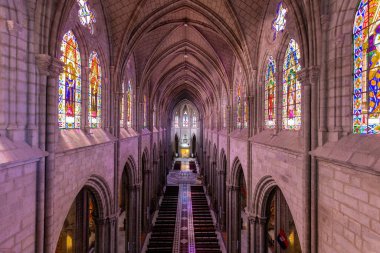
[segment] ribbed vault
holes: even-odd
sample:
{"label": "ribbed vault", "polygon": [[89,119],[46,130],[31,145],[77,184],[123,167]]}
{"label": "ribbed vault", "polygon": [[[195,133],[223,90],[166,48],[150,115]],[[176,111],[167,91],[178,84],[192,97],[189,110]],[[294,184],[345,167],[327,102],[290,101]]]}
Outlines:
{"label": "ribbed vault", "polygon": [[[217,109],[221,104],[222,94],[229,96],[232,89],[235,67],[240,65],[247,83],[252,83],[253,73],[250,73],[255,69],[258,39],[260,35],[264,17],[268,6],[268,0],[238,0],[234,1],[220,0],[152,0],[128,1],[128,5],[116,0],[107,0],[105,6],[108,12],[117,14],[109,16],[111,27],[114,64],[118,69],[119,73],[123,73],[129,59],[133,57],[135,64],[137,86],[140,93],[136,97],[141,100],[142,94],[149,94],[150,105],[155,105],[163,116],[169,117],[171,109],[183,99],[187,99],[199,107],[200,117],[204,113]],[[253,87],[246,87],[248,92]]]}

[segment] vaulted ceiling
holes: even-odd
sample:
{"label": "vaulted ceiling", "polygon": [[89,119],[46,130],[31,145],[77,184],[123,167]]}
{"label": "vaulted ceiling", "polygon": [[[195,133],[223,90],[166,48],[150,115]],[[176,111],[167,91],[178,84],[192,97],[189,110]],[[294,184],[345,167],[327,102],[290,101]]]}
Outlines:
{"label": "vaulted ceiling", "polygon": [[257,44],[266,10],[269,0],[130,0],[126,1],[114,0],[107,0],[104,4],[111,27],[114,64],[122,69],[131,57],[135,58],[136,82],[142,90],[150,93],[151,101],[170,112],[174,106],[184,99],[188,99],[196,105],[201,113],[206,111],[208,106],[215,105],[220,97],[223,89],[228,94],[232,83],[234,67],[236,63],[243,67],[243,72],[249,82],[252,75],[251,71],[256,54]]}

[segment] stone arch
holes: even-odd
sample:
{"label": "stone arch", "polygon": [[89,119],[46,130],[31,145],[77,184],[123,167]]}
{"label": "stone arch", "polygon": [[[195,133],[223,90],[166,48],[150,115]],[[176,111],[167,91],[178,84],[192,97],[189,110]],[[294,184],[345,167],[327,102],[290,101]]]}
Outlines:
{"label": "stone arch", "polygon": [[260,180],[257,185],[253,196],[254,197],[253,204],[253,208],[254,214],[255,214],[260,217],[265,217],[266,208],[265,203],[267,203],[268,198],[270,193],[277,185],[274,179],[270,176],[266,176],[261,179]]}
{"label": "stone arch", "polygon": [[136,229],[135,231],[137,220],[137,212],[135,211],[136,201],[135,180],[136,168],[133,157],[129,156],[124,166],[119,183],[119,202],[118,223],[118,241],[122,243],[117,244],[118,251],[124,251],[128,252],[128,243],[133,250],[136,244],[137,244],[136,239],[138,238],[136,235]]}
{"label": "stone arch", "polygon": [[[72,203],[71,206],[75,205],[75,210],[77,203],[81,206],[81,211],[83,208],[83,199],[78,199],[85,189],[94,197],[97,211],[96,246],[100,252],[106,251],[109,247],[109,233],[113,233],[105,228],[115,220],[111,216],[114,212],[113,207],[111,202],[112,198],[111,192],[106,182],[100,177],[96,175],[92,175],[86,182],[79,190],[75,196],[75,198]],[[54,241],[54,250],[59,246],[59,240],[60,234],[64,231],[64,227],[66,223],[66,219],[71,212],[72,208],[71,207],[60,225],[59,233]],[[81,223],[76,225],[78,227],[82,227],[84,220],[88,217],[83,217],[83,213],[81,214],[75,214],[81,221]],[[80,242],[81,248],[85,247],[82,242],[81,244]],[[73,247],[77,247],[75,244]],[[76,218],[76,222],[78,222]]]}
{"label": "stone arch", "polygon": [[[253,216],[251,217],[258,233],[252,242],[257,252],[263,252],[271,245],[268,243],[269,237],[267,236],[268,230],[268,224],[271,218],[268,214],[273,207],[271,205],[274,200],[276,209],[273,213],[277,216],[280,212],[279,218],[276,218],[274,230],[274,238],[281,229],[285,230],[289,228],[285,224],[291,221],[294,226],[293,239],[295,242],[296,247],[302,248],[298,234],[297,224],[293,217],[290,207],[283,192],[272,176],[267,175],[260,179],[254,191],[253,212]],[[277,248],[277,252],[279,252],[279,247],[276,243],[272,247]],[[272,239],[276,242],[275,238]],[[293,248],[294,246],[294,241],[293,242]]]}
{"label": "stone arch", "polygon": [[247,192],[248,186],[246,177],[244,175],[244,171],[242,166],[238,157],[236,157],[233,163],[232,168],[231,178],[230,179],[228,203],[230,212],[228,219],[229,225],[229,229],[228,233],[230,237],[228,241],[228,252],[235,252],[239,253],[244,252],[242,246],[243,245],[248,242],[248,216],[246,210],[248,207],[248,198]]}
{"label": "stone arch", "polygon": [[143,154],[142,152],[141,161],[141,180],[140,180],[142,188],[141,199],[141,226],[143,235],[147,236],[146,235],[149,229],[150,223],[150,210],[149,211],[146,209],[150,208],[151,192],[151,172],[149,158],[149,152],[147,148],[145,148]]}

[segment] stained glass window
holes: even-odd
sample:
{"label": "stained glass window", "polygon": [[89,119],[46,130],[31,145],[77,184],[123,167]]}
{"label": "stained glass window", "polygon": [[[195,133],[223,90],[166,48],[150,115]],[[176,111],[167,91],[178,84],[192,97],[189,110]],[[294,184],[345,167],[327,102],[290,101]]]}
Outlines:
{"label": "stained glass window", "polygon": [[58,108],[58,124],[60,129],[65,129],[80,128],[81,124],[81,59],[77,41],[72,31],[68,31],[64,36],[60,47],[62,54],[60,59],[64,64],[64,71],[59,75]]}
{"label": "stained glass window", "polygon": [[147,102],[146,95],[144,95],[143,100],[143,108],[144,106],[143,111],[144,109],[143,118],[144,123],[143,121],[144,128],[145,127],[147,127]]}
{"label": "stained glass window", "polygon": [[248,99],[246,98],[244,102],[244,127],[247,128],[248,126],[249,112],[248,103]]}
{"label": "stained glass window", "polygon": [[353,132],[361,134],[380,134],[380,50],[380,40],[379,36],[380,32],[380,2],[373,0],[362,0],[359,5],[356,15],[353,31],[354,49],[354,78],[353,107]]}
{"label": "stained glass window", "polygon": [[184,111],[183,116],[183,127],[188,127],[189,125],[188,115],[187,111]]}
{"label": "stained glass window", "polygon": [[278,5],[276,12],[276,16],[272,23],[272,28],[274,32],[274,35],[273,40],[275,40],[279,32],[284,31],[286,24],[286,17],[287,9],[283,7],[283,2],[281,1]]}
{"label": "stained glass window", "polygon": [[197,118],[195,114],[193,116],[193,128],[196,128],[197,126]]}
{"label": "stained glass window", "polygon": [[239,83],[237,86],[236,95],[237,111],[236,110],[237,118],[237,128],[241,128],[242,122],[242,113],[241,96],[241,86]]}
{"label": "stained glass window", "polygon": [[127,127],[132,127],[132,89],[131,82],[129,79],[128,83],[127,94]]}
{"label": "stained glass window", "polygon": [[88,30],[89,28],[91,34],[94,34],[94,25],[96,22],[95,15],[94,11],[90,10],[90,8],[88,4],[88,0],[77,0],[77,2],[79,6],[78,16],[82,25],[88,27]]}
{"label": "stained glass window", "polygon": [[276,124],[276,81],[275,77],[276,69],[275,61],[272,56],[270,56],[268,62],[265,75],[265,104],[264,111],[265,109],[264,115],[265,113],[265,126],[268,128],[275,128]]}
{"label": "stained glass window", "polygon": [[90,72],[89,75],[89,98],[88,107],[89,105],[88,116],[89,126],[92,128],[97,128],[101,127],[101,114],[102,98],[101,94],[102,90],[101,79],[101,70],[99,58],[97,53],[94,51],[90,54],[89,63]]}
{"label": "stained glass window", "polygon": [[122,95],[120,109],[120,127],[124,127],[125,108],[125,84],[123,81],[122,86]]}
{"label": "stained glass window", "polygon": [[297,72],[301,70],[300,59],[300,51],[299,47],[297,43],[294,39],[291,39],[286,52],[285,59],[283,67],[283,84],[282,119],[282,125],[284,129],[295,130],[299,130],[301,126],[301,84],[298,80]]}

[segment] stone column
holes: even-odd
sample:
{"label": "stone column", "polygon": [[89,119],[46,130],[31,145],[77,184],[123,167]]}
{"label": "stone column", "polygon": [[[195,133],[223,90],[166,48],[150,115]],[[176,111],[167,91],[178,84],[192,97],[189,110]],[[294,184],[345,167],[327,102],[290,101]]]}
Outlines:
{"label": "stone column", "polygon": [[229,211],[230,213],[228,230],[227,232],[229,237],[230,237],[228,241],[228,252],[237,252],[237,253],[241,252],[240,243],[241,245],[240,238],[241,228],[239,227],[241,215],[239,212],[240,208],[237,206],[240,204],[238,199],[239,187],[235,186],[230,186],[228,187],[229,193]]}
{"label": "stone column", "polygon": [[257,217],[255,216],[250,216],[248,217],[249,225],[249,229],[248,246],[249,244],[248,252],[257,252],[257,249],[255,249],[256,244],[257,246],[256,239],[257,235],[256,230]]}
{"label": "stone column", "polygon": [[143,203],[145,204],[143,205],[144,211],[144,217],[142,217],[144,222],[143,223],[144,225],[143,232],[147,232],[150,230],[151,224],[151,217],[150,213],[151,205],[150,207],[152,196],[152,183],[151,181],[152,169],[146,169],[144,172],[144,181],[145,179],[144,187],[143,191],[144,191],[143,197],[144,197]]}
{"label": "stone column", "polygon": [[[53,58],[49,55],[45,54],[38,54],[36,57],[36,64],[38,68],[41,82],[39,89],[38,87],[39,93],[40,109],[39,121],[41,126],[39,133],[39,148],[46,151],[46,137],[45,126],[48,122],[47,115],[47,89],[51,90],[48,92],[53,92],[54,85],[58,86],[58,78],[63,68],[63,64],[57,59]],[[46,245],[44,247],[44,233],[46,228],[45,219],[45,209],[47,208],[45,205],[47,200],[45,195],[47,195],[45,181],[46,183],[47,167],[47,159],[42,159],[39,165],[41,167],[37,171],[37,180],[36,213],[37,211],[36,220],[37,227],[36,230],[36,252],[43,252]],[[50,143],[49,149],[54,150],[53,143]],[[49,166],[53,165],[55,160],[50,160]],[[50,87],[46,88],[48,84]],[[58,106],[54,108],[57,110]]]}
{"label": "stone column", "polygon": [[44,195],[45,203],[45,218],[44,235],[45,239],[44,248],[44,253],[51,253],[54,251],[55,245],[53,245],[52,237],[54,233],[53,206],[53,186],[54,178],[55,156],[55,150],[58,139],[58,82],[58,78],[63,69],[63,64],[59,59],[46,55],[43,56],[47,62],[48,66],[47,94],[46,98],[47,102],[46,107],[47,112],[46,125],[47,125],[46,132],[46,148],[49,153],[49,155],[46,160],[45,177],[45,197]]}
{"label": "stone column", "polygon": [[256,238],[258,240],[255,242],[258,242],[255,248],[257,250],[254,252],[262,253],[266,253],[267,251],[266,239],[267,233],[266,228],[267,218],[263,217],[257,217],[256,225],[257,227],[257,232],[258,234]]}
{"label": "stone column", "polygon": [[134,211],[136,212],[135,215],[136,219],[134,220],[136,221],[134,233],[135,233],[135,235],[134,240],[135,238],[134,246],[135,246],[133,251],[131,252],[140,252],[141,248],[140,236],[142,232],[141,222],[140,221],[144,218],[140,216],[142,212],[141,210],[142,206],[141,201],[144,201],[142,200],[141,191],[141,186],[140,184],[136,184],[134,187],[135,191],[135,207]]}
{"label": "stone column", "polygon": [[302,116],[303,122],[302,129],[304,145],[303,163],[304,171],[304,176],[303,187],[304,191],[303,204],[305,207],[304,225],[305,229],[304,236],[305,253],[310,252],[311,224],[310,225],[311,207],[311,166],[310,157],[309,153],[311,144],[311,88],[310,82],[309,69],[306,68],[298,72],[298,78],[302,85]]}
{"label": "stone column", "polygon": [[320,94],[319,99],[319,145],[323,145],[327,139],[327,120],[328,114],[327,116],[328,104],[327,106],[328,100],[328,60],[329,34],[328,30],[329,28],[329,15],[321,15],[322,33],[322,50],[321,55],[322,53],[321,60],[322,64],[321,65],[321,81],[319,91]]}

